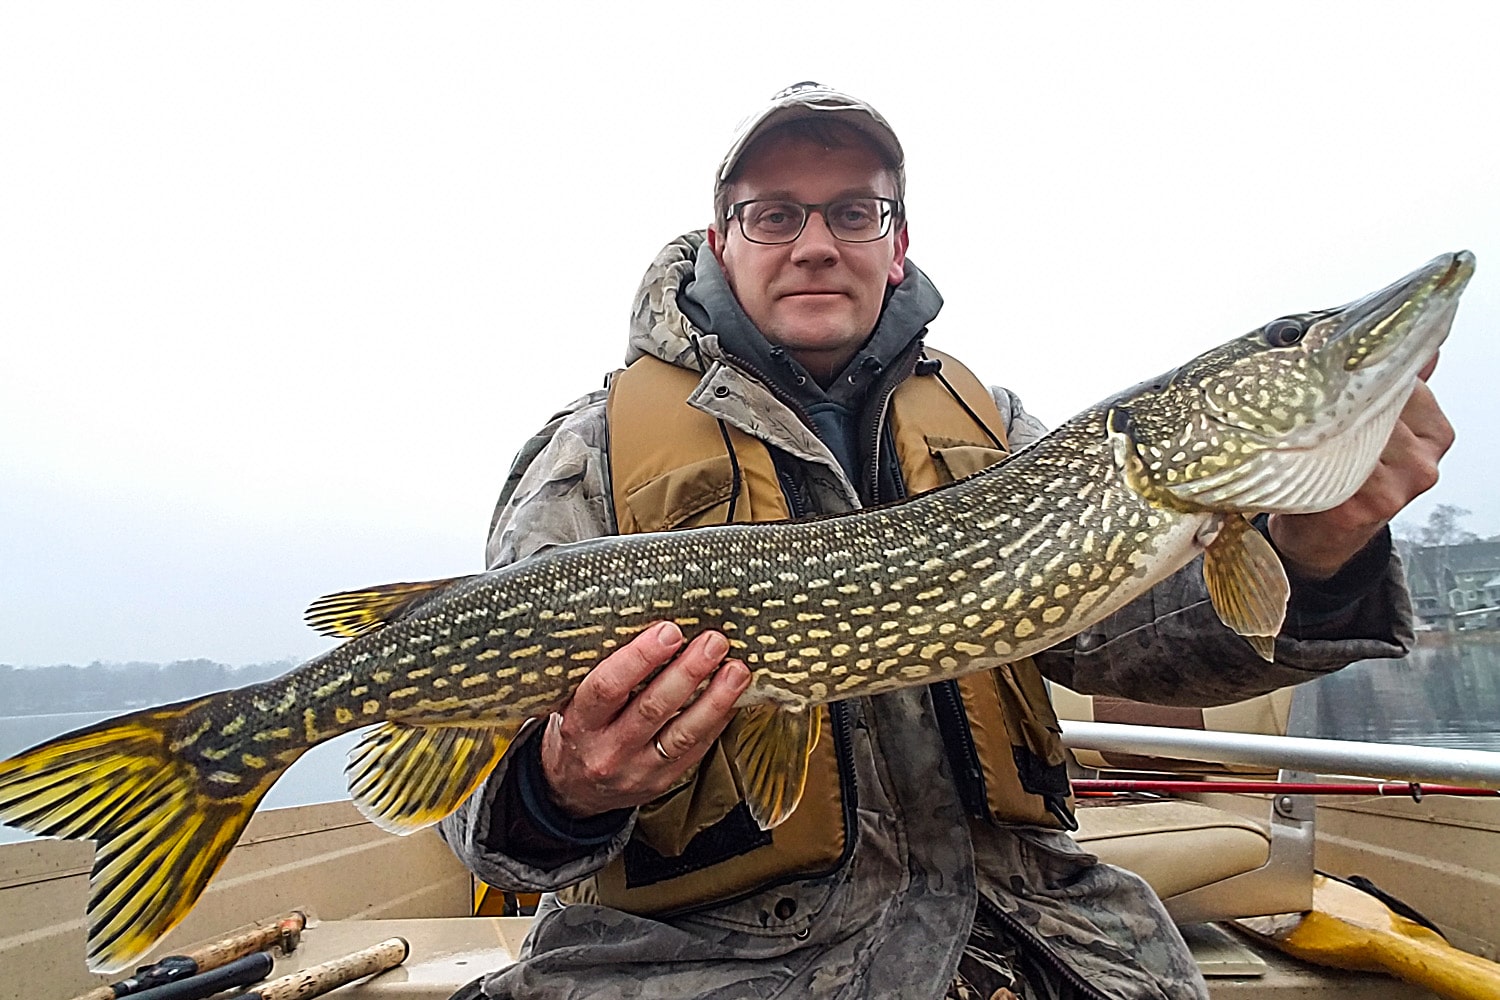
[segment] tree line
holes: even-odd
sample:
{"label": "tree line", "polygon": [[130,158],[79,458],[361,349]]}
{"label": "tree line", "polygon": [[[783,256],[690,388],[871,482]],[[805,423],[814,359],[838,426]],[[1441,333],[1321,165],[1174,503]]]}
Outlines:
{"label": "tree line", "polygon": [[234,667],[201,658],[164,664],[148,662],[106,663],[96,661],[85,666],[66,664],[41,667],[18,667],[0,663],[0,717],[98,711],[121,711],[186,699],[223,689],[240,687],[279,676],[296,666],[296,661],[288,659]]}

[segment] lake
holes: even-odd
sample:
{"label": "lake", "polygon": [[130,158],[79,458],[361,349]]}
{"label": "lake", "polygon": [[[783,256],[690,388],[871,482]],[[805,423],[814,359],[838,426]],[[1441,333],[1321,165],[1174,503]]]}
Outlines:
{"label": "lake", "polygon": [[[1454,635],[1423,633],[1416,650],[1404,660],[1367,660],[1311,683],[1301,696],[1312,698],[1306,717],[1313,719],[1311,735],[1329,738],[1500,751],[1500,632]],[[268,793],[260,808],[279,808],[347,798],[342,765],[358,735],[350,733],[308,751]],[[115,713],[74,713],[0,718],[0,758],[60,733],[86,726]],[[0,825],[0,844],[28,839],[30,834]]]}

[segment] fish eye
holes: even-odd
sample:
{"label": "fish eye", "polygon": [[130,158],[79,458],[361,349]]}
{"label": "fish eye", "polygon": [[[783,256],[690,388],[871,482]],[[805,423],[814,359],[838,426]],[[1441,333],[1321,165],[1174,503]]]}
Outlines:
{"label": "fish eye", "polygon": [[1263,336],[1267,344],[1272,347],[1287,347],[1292,346],[1299,342],[1305,334],[1306,330],[1304,326],[1299,320],[1291,318],[1283,318],[1272,321],[1263,328]]}

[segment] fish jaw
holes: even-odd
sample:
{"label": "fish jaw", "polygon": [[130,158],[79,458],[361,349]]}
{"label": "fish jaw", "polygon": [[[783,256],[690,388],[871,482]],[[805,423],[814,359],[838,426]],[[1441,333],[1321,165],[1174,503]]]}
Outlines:
{"label": "fish jaw", "polygon": [[[1474,255],[1462,250],[1439,257],[1391,285],[1340,308],[1283,317],[1203,355],[1132,397],[1118,400],[1113,419],[1117,460],[1124,466],[1127,453],[1139,462],[1130,484],[1155,502],[1179,508],[1245,513],[1307,513],[1330,509],[1352,496],[1372,472],[1422,369],[1448,336],[1460,296],[1475,269]],[[1289,344],[1287,330],[1299,334]]]}

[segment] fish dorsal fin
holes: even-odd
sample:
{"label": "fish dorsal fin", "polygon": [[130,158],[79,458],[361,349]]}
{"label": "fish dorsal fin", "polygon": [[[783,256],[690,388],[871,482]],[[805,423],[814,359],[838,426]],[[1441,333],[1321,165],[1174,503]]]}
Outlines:
{"label": "fish dorsal fin", "polygon": [[350,752],[345,771],[353,801],[362,814],[381,829],[405,836],[439,821],[459,807],[496,766],[520,727],[446,726],[417,727],[388,721],[368,731]]}
{"label": "fish dorsal fin", "polygon": [[1204,578],[1213,606],[1223,623],[1247,639],[1265,660],[1273,662],[1275,637],[1281,630],[1289,596],[1289,582],[1279,557],[1264,536],[1240,514],[1225,517],[1217,535],[1207,547],[1204,557]]}
{"label": "fish dorsal fin", "polygon": [[741,710],[732,724],[736,747],[735,762],[751,814],[762,830],[768,830],[785,821],[797,807],[804,790],[808,769],[808,760],[819,738],[822,710],[818,707],[797,710],[771,705],[761,705]]}
{"label": "fish dorsal fin", "polygon": [[327,595],[314,600],[303,615],[306,623],[321,634],[342,638],[354,638],[378,629],[399,618],[429,597],[469,577],[461,576],[415,583],[396,583]]}

